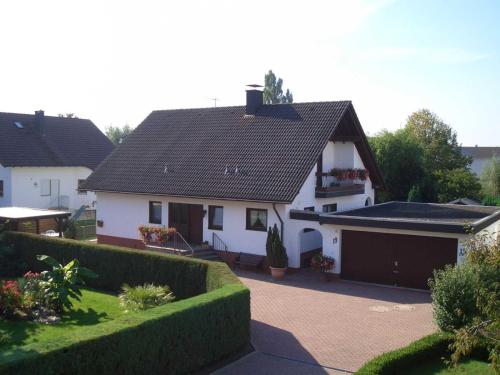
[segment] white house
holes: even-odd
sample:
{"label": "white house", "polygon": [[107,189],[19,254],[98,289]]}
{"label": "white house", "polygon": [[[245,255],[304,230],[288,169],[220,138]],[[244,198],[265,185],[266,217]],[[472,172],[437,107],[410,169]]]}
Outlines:
{"label": "white house", "polygon": [[462,154],[468,156],[472,157],[471,169],[477,176],[481,177],[484,166],[494,157],[498,159],[500,158],[500,147],[481,147],[476,146],[472,147],[461,147]]}
{"label": "white house", "polygon": [[0,207],[12,206],[51,209],[63,209],[76,210],[83,206],[94,207],[96,198],[93,192],[78,191],[78,184],[85,180],[96,167],[113,149],[113,145],[90,120],[74,118],[44,116],[44,111],[36,111],[35,115],[8,113],[0,113]]}
{"label": "white house", "polygon": [[351,102],[347,101],[264,105],[261,90],[249,89],[246,106],[154,111],[138,127],[84,183],[83,188],[96,192],[98,203],[97,218],[98,222],[97,235],[99,242],[143,249],[138,227],[145,224],[174,227],[192,244],[207,242],[217,250],[226,250],[235,259],[241,252],[265,256],[267,228],[276,224],[279,228],[288,254],[290,267],[297,268],[306,265],[313,254],[321,251],[336,258],[335,273],[342,274],[342,231],[348,226],[327,224],[323,218],[373,205],[375,188],[384,188],[383,180]]}

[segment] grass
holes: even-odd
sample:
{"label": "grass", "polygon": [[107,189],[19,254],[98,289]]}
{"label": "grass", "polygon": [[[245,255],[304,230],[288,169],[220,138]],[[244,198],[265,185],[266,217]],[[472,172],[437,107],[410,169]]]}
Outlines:
{"label": "grass", "polygon": [[474,359],[468,359],[464,361],[456,368],[450,368],[440,359],[435,359],[435,360],[427,362],[406,372],[407,375],[446,375],[450,374],[485,375],[495,375],[494,370],[485,362]]}
{"label": "grass", "polygon": [[82,289],[82,294],[81,301],[72,300],[73,304],[71,311],[66,311],[62,314],[60,323],[54,324],[45,324],[27,321],[8,321],[0,319],[0,336],[4,335],[4,339],[0,341],[0,352],[9,349],[37,342],[54,340],[63,333],[71,332],[78,336],[79,331],[85,330],[89,326],[96,325],[114,319],[124,314],[124,310],[119,304],[119,300],[116,296],[106,293],[90,289]]}

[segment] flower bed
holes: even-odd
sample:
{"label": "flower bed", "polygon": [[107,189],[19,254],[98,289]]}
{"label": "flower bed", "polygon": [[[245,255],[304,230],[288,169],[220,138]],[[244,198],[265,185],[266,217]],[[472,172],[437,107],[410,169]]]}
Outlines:
{"label": "flower bed", "polygon": [[177,298],[175,302],[142,311],[132,312],[112,320],[88,326],[77,335],[72,332],[62,332],[55,339],[32,342],[0,353],[0,374],[32,374],[43,368],[46,373],[94,374],[99,373],[139,374],[163,373],[178,374],[196,371],[209,364],[235,354],[249,345],[250,331],[250,309],[249,292],[225,264],[156,253],[61,239],[46,238],[31,234],[10,232],[5,234],[4,241],[11,244],[33,271],[42,271],[35,258],[37,254],[46,254],[63,263],[76,258],[84,266],[96,272],[99,278],[89,280],[88,286],[117,294],[124,283],[135,286],[150,283],[157,285],[169,285]]}

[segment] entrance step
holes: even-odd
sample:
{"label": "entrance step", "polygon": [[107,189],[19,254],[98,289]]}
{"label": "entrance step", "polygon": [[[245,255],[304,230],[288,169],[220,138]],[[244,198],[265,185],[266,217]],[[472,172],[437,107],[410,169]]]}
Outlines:
{"label": "entrance step", "polygon": [[216,252],[211,248],[207,248],[205,249],[200,249],[195,250],[194,255],[195,258],[206,260],[215,261],[222,261],[222,260]]}

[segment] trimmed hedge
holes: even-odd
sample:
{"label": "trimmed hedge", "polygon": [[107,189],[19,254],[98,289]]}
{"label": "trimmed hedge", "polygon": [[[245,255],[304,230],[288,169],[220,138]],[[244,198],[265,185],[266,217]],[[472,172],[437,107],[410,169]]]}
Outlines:
{"label": "trimmed hedge", "polygon": [[365,364],[355,373],[358,375],[379,375],[400,374],[412,367],[433,359],[449,355],[448,348],[450,341],[450,334],[439,332],[418,340],[403,348],[390,352],[385,353],[371,360]]}
{"label": "trimmed hedge", "polygon": [[102,373],[125,374],[149,374],[156,373],[181,374],[196,371],[209,364],[235,354],[248,346],[250,338],[250,293],[225,264],[120,248],[59,239],[51,239],[24,233],[6,233],[4,240],[16,248],[34,269],[39,269],[38,264],[33,261],[35,254],[46,254],[65,261],[78,258],[83,265],[99,273],[99,278],[89,285],[96,288],[117,291],[124,282],[134,285],[149,282],[169,285],[183,300],[144,311],[125,314],[120,318],[89,327],[82,335],[63,334],[55,340],[35,343],[18,348],[0,352],[0,374],[28,374],[39,373],[42,368],[44,374],[98,374]]}
{"label": "trimmed hedge", "polygon": [[[449,348],[452,338],[451,333],[440,331],[424,337],[412,343],[407,346],[394,351],[385,353],[365,363],[356,373],[358,375],[388,375],[405,373],[409,369],[435,359],[445,358],[449,358],[451,354]],[[488,356],[487,350],[483,347],[478,347],[471,353],[470,357],[482,360],[487,360]]]}

